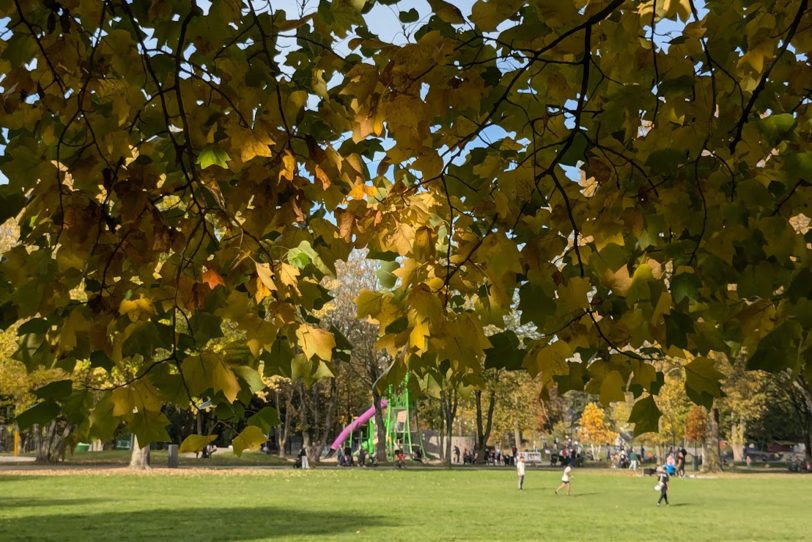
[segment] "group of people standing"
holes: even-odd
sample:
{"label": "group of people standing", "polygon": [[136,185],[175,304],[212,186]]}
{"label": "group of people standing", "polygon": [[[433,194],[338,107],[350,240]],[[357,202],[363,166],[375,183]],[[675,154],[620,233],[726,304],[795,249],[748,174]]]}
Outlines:
{"label": "group of people standing", "polygon": [[[517,454],[518,450],[514,445],[511,449],[511,455],[502,452],[502,450],[495,448],[485,451],[485,465],[497,466],[501,465],[508,466],[516,464],[517,460]],[[455,445],[453,448],[454,463],[461,464],[472,464],[476,463],[476,454],[475,450],[470,450],[466,448],[461,452],[459,447]]]}

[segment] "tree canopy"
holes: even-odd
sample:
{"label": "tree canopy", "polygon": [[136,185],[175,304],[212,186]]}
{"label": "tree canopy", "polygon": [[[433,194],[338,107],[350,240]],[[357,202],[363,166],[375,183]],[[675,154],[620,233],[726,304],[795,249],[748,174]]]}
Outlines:
{"label": "tree canopy", "polygon": [[[705,403],[719,393],[721,377],[708,353],[747,351],[749,368],[812,373],[812,274],[809,221],[812,138],[810,119],[812,16],[807,1],[583,0],[477,0],[468,13],[443,0],[431,0],[428,16],[389,0],[320,0],[298,13],[275,10],[272,3],[233,0],[193,1],[0,0],[3,145],[0,220],[17,217],[20,239],[0,265],[0,312],[3,328],[19,322],[19,358],[31,369],[43,366],[71,371],[81,359],[108,372],[132,370],[132,376],[109,390],[76,384],[34,407],[48,415],[68,407],[91,413],[84,429],[101,435],[125,420],[143,442],[164,438],[162,404],[242,400],[255,390],[259,371],[317,379],[348,346],[338,332],[321,325],[317,311],[330,299],[322,280],[356,248],[380,263],[382,289],[359,294],[357,315],[379,323],[378,347],[391,355],[390,373],[477,373],[483,362],[520,365],[561,390],[586,389],[608,404],[630,391],[638,398],[631,415],[639,430],[656,429],[659,412],[653,399],[665,379],[654,363],[666,356],[692,359],[686,384],[693,400]],[[376,33],[370,14],[381,7],[397,11],[404,32],[397,40]],[[521,339],[506,326],[505,316],[515,308],[535,333]],[[239,338],[223,345],[223,323],[239,328]]]}

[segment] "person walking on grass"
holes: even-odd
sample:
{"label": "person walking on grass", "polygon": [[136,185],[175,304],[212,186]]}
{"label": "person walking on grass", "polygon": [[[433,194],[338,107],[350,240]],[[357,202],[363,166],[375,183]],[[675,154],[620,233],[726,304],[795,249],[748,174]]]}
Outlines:
{"label": "person walking on grass", "polygon": [[660,492],[660,497],[657,503],[657,507],[661,505],[663,500],[667,506],[669,504],[668,499],[669,479],[669,475],[663,467],[657,467],[658,479],[658,485]]}
{"label": "person walking on grass", "polygon": [[629,465],[629,469],[635,471],[637,470],[638,466],[638,457],[634,449],[630,449],[629,459],[630,463]]}
{"label": "person walking on grass", "polygon": [[570,496],[571,494],[571,486],[572,468],[568,463],[564,469],[562,477],[562,481],[559,487],[555,491],[556,495],[558,495],[560,490],[564,488],[568,489],[567,490],[567,495]]}
{"label": "person walking on grass", "polygon": [[525,476],[525,468],[526,466],[525,461],[524,454],[520,454],[518,458],[516,463],[518,479],[518,490],[523,490],[523,484]]}

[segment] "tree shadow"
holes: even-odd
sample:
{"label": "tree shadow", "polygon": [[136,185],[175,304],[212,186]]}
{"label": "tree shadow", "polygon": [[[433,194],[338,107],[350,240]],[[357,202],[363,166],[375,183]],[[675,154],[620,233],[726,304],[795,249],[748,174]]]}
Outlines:
{"label": "tree shadow", "polygon": [[92,503],[109,502],[104,499],[98,498],[64,498],[66,499],[54,498],[41,499],[33,498],[8,498],[0,496],[0,509],[17,508],[33,508],[45,506],[70,506],[92,504]]}
{"label": "tree shadow", "polygon": [[[275,539],[286,536],[305,537],[329,536],[344,533],[364,532],[371,527],[396,526],[381,516],[335,511],[320,511],[259,505],[255,507],[187,508],[170,507],[158,509],[117,512],[106,511],[94,514],[33,514],[4,519],[1,530],[23,540],[63,541],[68,540],[107,540],[123,534],[126,539],[146,539],[204,540],[233,541],[264,539]],[[35,501],[28,504],[35,506]]]}

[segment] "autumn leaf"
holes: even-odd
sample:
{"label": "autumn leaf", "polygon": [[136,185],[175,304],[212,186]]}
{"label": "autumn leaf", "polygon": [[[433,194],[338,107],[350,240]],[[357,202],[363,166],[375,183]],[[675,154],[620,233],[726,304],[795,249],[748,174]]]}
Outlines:
{"label": "autumn leaf", "polygon": [[306,356],[311,359],[316,356],[325,361],[330,361],[332,358],[333,349],[336,345],[334,337],[329,331],[307,324],[302,324],[296,331],[296,335],[299,345]]}

